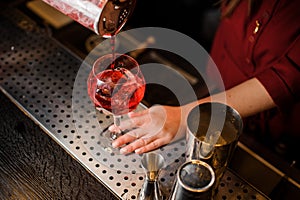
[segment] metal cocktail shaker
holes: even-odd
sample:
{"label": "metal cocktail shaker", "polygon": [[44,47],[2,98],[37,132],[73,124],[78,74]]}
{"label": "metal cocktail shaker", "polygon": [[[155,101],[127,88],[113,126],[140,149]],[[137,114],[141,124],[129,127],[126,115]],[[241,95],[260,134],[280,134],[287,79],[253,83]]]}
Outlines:
{"label": "metal cocktail shaker", "polygon": [[212,168],[206,163],[202,161],[198,160],[194,160],[183,163],[179,168],[177,172],[177,176],[171,193],[168,200],[194,200],[198,199],[207,200],[211,200],[213,193],[212,189],[215,181],[215,174]]}
{"label": "metal cocktail shaker", "polygon": [[187,137],[186,139],[187,143],[186,154],[187,160],[195,160],[193,159],[201,160],[209,164],[214,170],[216,177],[216,182],[215,187],[217,187],[226,169],[236,147],[239,137],[242,132],[243,125],[241,117],[237,111],[224,104],[211,102],[213,103],[206,103],[196,106],[189,114],[187,122]]}
{"label": "metal cocktail shaker", "polygon": [[132,13],[136,3],[136,0],[42,0],[81,24],[86,27],[92,30],[97,34],[103,37],[110,37],[118,33],[126,22],[128,18]]}

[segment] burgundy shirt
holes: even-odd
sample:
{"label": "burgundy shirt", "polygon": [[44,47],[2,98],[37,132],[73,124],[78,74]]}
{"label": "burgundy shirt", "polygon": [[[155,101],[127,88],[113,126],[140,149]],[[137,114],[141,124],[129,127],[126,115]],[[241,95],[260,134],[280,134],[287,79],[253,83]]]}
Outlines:
{"label": "burgundy shirt", "polygon": [[[276,136],[285,133],[296,134],[300,135],[300,125],[298,121],[300,118],[300,31],[300,0],[262,0],[259,9],[249,17],[248,14],[248,1],[242,0],[231,16],[222,20],[216,33],[214,42],[212,48],[211,55],[221,74],[226,90],[249,79],[255,77],[262,83],[278,107],[276,111],[274,109],[263,114],[264,118],[259,118],[258,122],[261,130],[266,129]],[[297,124],[292,124],[294,120]]]}

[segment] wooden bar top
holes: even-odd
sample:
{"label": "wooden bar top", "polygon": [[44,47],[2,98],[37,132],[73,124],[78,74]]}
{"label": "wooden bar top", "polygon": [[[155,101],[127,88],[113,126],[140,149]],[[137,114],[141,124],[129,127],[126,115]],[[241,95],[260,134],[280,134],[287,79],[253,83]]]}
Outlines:
{"label": "wooden bar top", "polygon": [[93,176],[82,166],[65,151],[20,110],[0,91],[0,199],[92,199],[107,199],[111,200],[118,199]]}

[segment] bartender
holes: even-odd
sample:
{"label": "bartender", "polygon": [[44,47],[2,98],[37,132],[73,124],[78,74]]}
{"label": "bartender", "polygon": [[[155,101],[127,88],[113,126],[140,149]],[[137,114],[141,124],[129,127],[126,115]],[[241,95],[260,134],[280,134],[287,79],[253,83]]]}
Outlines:
{"label": "bartender", "polygon": [[[275,144],[287,138],[293,141],[300,137],[300,129],[297,121],[300,117],[300,29],[300,0],[223,0],[220,7],[221,11],[221,20],[214,39],[211,50],[211,56],[217,67],[222,77],[225,91],[213,95],[213,100],[225,103],[238,111],[244,120],[244,130],[261,138],[268,138],[270,143]],[[122,130],[135,128],[113,142],[114,147],[122,147],[120,151],[124,154],[133,152],[140,154],[152,150],[184,136],[186,128],[186,119],[189,112],[196,105],[212,101],[212,95],[182,106],[154,106],[140,112],[129,114],[130,118],[121,125]],[[222,93],[226,95],[226,102],[218,98]],[[213,73],[207,68],[208,75],[213,79]]]}

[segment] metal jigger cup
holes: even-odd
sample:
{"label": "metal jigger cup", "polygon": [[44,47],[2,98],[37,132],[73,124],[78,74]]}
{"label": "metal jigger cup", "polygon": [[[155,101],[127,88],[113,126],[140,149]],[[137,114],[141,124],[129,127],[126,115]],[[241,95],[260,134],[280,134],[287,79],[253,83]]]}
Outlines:
{"label": "metal jigger cup", "polygon": [[[243,124],[242,119],[238,112],[232,108],[222,103],[211,102],[198,105],[190,112],[187,120],[186,157],[187,161],[192,160],[201,160],[209,164],[214,170],[216,178],[215,190],[217,188],[222,177],[230,161],[238,142],[239,137],[242,132]],[[206,136],[208,135],[212,136],[215,133],[220,133],[215,135],[220,138],[214,138],[211,140],[207,140]],[[213,141],[213,144],[208,142]]]}
{"label": "metal jigger cup", "polygon": [[141,160],[141,164],[144,170],[145,170],[146,176],[145,181],[142,187],[139,195],[139,199],[142,200],[159,200],[163,199],[159,188],[158,181],[157,181],[160,169],[164,167],[165,163],[163,156],[157,153],[149,152],[151,153],[145,153],[142,158]]}
{"label": "metal jigger cup", "polygon": [[207,200],[211,200],[213,196],[213,186],[215,182],[215,174],[213,170],[210,165],[205,162],[198,160],[192,160],[186,162],[180,166],[177,172],[176,180],[175,180],[172,191],[169,197],[169,200],[194,200],[198,199]]}

